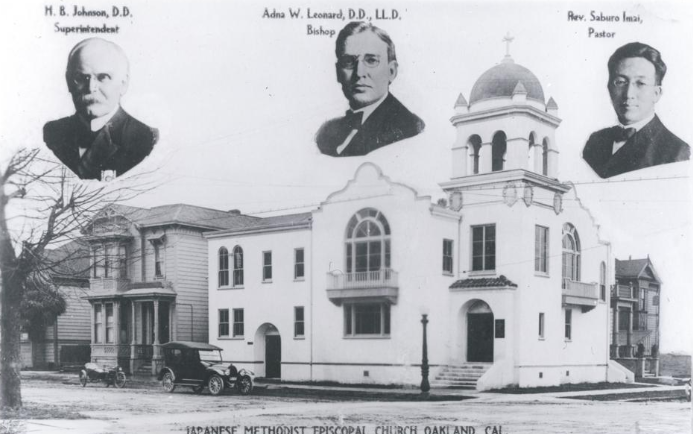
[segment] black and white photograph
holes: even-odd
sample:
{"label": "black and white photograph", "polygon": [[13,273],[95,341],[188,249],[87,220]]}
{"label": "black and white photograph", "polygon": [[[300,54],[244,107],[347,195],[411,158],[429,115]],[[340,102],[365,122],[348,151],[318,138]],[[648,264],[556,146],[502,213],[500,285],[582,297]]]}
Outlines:
{"label": "black and white photograph", "polygon": [[344,95],[349,102],[350,108],[344,117],[334,119],[322,125],[316,136],[316,143],[323,154],[334,156],[361,156],[379,148],[419,134],[425,127],[423,121],[404,107],[389,91],[389,86],[397,76],[398,67],[394,43],[385,32],[369,23],[354,21],[342,28],[336,40],[336,49],[337,61],[336,65],[337,81],[341,84]]}
{"label": "black and white photograph", "polygon": [[68,88],[77,112],[72,116],[49,122],[44,127],[44,140],[49,149],[71,170],[82,179],[109,180],[126,172],[138,164],[150,154],[158,136],[157,130],[149,128],[125,112],[120,105],[120,100],[127,90],[129,79],[129,67],[126,55],[117,44],[100,38],[89,38],[79,42],[69,53],[65,75]]}
{"label": "black and white photograph", "polygon": [[684,1],[369,1],[88,1],[33,1],[4,3],[0,17],[0,185],[0,433],[371,434],[692,433],[691,376],[693,294],[686,285],[693,256],[691,165],[693,90],[688,75],[692,71],[693,7]]}

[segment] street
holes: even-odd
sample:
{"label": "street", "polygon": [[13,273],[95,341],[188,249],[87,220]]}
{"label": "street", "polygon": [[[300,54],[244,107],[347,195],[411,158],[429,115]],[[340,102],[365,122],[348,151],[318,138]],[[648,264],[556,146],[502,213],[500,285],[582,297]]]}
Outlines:
{"label": "street", "polygon": [[344,401],[323,398],[252,395],[244,397],[231,393],[215,397],[208,394],[196,395],[187,388],[179,388],[172,394],[149,388],[108,388],[99,384],[91,384],[86,387],[39,380],[22,381],[25,406],[36,406],[65,411],[76,411],[90,419],[59,420],[3,421],[1,432],[51,433],[55,432],[84,433],[157,433],[282,434],[439,434],[614,433],[691,433],[691,408],[688,402],[644,402],[594,401],[559,398],[553,394],[531,395],[512,395],[470,392],[472,398],[463,401],[423,402]]}

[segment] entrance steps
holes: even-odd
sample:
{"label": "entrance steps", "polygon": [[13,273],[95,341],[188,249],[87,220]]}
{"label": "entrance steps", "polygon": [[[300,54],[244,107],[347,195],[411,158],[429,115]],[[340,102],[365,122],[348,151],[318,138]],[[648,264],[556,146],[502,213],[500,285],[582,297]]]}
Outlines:
{"label": "entrance steps", "polygon": [[137,369],[135,371],[134,375],[141,376],[151,376],[152,374],[152,363],[153,362],[150,361],[146,362]]}
{"label": "entrance steps", "polygon": [[463,363],[465,364],[450,365],[446,366],[435,378],[431,383],[431,387],[471,389],[476,389],[478,379],[492,366],[492,363]]}

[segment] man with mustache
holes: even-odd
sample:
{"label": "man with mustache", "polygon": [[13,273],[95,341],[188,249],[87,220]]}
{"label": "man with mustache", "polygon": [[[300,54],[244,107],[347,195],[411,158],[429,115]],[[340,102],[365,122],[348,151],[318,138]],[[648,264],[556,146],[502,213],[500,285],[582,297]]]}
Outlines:
{"label": "man with mustache", "polygon": [[351,22],[341,30],[336,41],[336,69],[337,81],[341,84],[343,93],[349,102],[350,107],[345,116],[328,121],[323,124],[316,135],[316,143],[322,153],[333,157],[362,156],[382,147],[419,134],[425,127],[424,122],[400,103],[389,91],[389,86],[397,76],[397,62],[394,44],[386,32],[372,25],[361,22]]}
{"label": "man with mustache", "polygon": [[44,140],[47,145],[60,160],[65,165],[82,179],[109,180],[126,172],[134,167],[150,154],[158,138],[158,131],[145,125],[125,112],[120,105],[121,98],[127,91],[129,79],[129,62],[122,49],[114,43],[98,38],[89,38],[78,43],[69,54],[65,78],[77,113],[72,116],[49,122],[44,127]]}
{"label": "man with mustache", "polygon": [[666,72],[666,66],[657,50],[650,46],[639,42],[633,42],[618,48],[608,61],[609,79],[607,87],[620,125],[594,132],[589,138],[583,151],[583,158],[601,178],[607,178],[621,174],[653,166],[690,160],[690,149],[688,145],[669,131],[661,122],[655,113],[655,106],[662,94],[662,81]]}

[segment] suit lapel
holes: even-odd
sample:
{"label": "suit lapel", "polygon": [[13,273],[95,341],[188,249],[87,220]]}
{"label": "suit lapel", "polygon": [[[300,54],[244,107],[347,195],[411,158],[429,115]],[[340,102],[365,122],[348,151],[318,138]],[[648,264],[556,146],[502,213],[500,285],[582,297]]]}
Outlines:
{"label": "suit lapel", "polygon": [[352,143],[348,146],[356,145],[352,151],[357,155],[365,155],[372,151],[381,147],[381,135],[383,131],[383,124],[391,114],[393,104],[395,100],[392,94],[388,94],[384,101],[375,109],[362,125],[358,133],[352,140]]}
{"label": "suit lapel", "polygon": [[68,130],[68,134],[66,138],[68,145],[65,149],[64,162],[68,167],[76,173],[81,159],[80,150],[79,152],[80,147],[88,148],[94,138],[94,134],[89,129],[78,117],[77,114],[69,118],[71,124]]}
{"label": "suit lapel", "polygon": [[605,169],[609,177],[652,165],[652,161],[654,149],[654,137],[661,131],[662,125],[656,115],[649,123],[642,128],[634,135],[615,153],[609,159]]}

